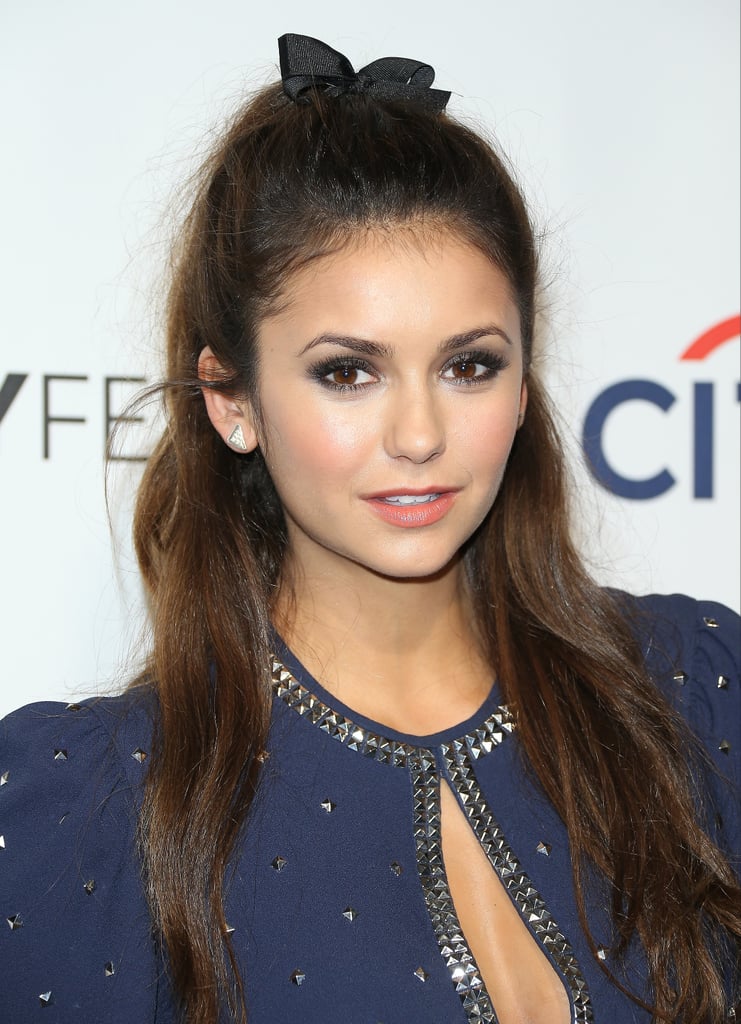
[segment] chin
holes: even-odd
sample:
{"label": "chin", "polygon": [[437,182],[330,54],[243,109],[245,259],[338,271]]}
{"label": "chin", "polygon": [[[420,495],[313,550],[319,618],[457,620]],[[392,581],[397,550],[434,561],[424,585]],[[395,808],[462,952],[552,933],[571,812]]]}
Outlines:
{"label": "chin", "polygon": [[457,568],[461,560],[462,555],[460,551],[456,551],[453,555],[443,559],[437,559],[413,557],[391,561],[386,561],[376,564],[367,564],[363,566],[375,575],[392,581],[405,582],[421,582],[438,580]]}

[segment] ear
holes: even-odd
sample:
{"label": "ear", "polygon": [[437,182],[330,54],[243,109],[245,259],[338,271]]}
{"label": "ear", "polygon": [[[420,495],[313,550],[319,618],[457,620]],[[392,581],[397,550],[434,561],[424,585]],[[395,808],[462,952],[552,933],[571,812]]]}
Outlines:
{"label": "ear", "polygon": [[[241,453],[252,451],[259,445],[250,403],[240,402],[229,396],[211,388],[203,387],[202,392],[207,413],[212,424],[225,443],[234,451]],[[198,377],[204,381],[216,381],[224,378],[227,374],[224,368],[208,346],[201,351],[198,362]]]}
{"label": "ear", "polygon": [[525,379],[523,378],[521,388],[517,426],[518,430],[521,427],[524,421],[528,397],[527,384]]}

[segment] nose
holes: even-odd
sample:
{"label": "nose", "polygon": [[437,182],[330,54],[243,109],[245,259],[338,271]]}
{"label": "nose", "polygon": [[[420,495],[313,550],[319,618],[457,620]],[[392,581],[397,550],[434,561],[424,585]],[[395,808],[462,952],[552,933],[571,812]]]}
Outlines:
{"label": "nose", "polygon": [[440,455],[445,449],[445,432],[442,410],[438,399],[425,385],[401,387],[391,398],[387,416],[385,445],[388,453],[392,458],[405,458],[416,464],[422,464]]}

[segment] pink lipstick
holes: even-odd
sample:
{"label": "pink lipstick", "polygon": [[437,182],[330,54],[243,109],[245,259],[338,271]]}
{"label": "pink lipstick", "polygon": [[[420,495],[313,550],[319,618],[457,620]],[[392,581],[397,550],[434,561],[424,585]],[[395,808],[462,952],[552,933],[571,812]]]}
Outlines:
{"label": "pink lipstick", "polygon": [[412,489],[372,495],[365,499],[376,514],[385,521],[393,525],[405,528],[421,527],[431,525],[444,517],[453,505],[457,491],[441,488],[422,491]]}

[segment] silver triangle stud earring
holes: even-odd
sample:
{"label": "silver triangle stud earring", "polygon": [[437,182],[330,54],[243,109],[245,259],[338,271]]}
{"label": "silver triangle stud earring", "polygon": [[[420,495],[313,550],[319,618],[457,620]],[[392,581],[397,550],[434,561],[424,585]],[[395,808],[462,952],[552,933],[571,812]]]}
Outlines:
{"label": "silver triangle stud earring", "polygon": [[237,424],[227,438],[227,443],[242,451],[247,451],[247,445],[245,441],[241,425]]}

